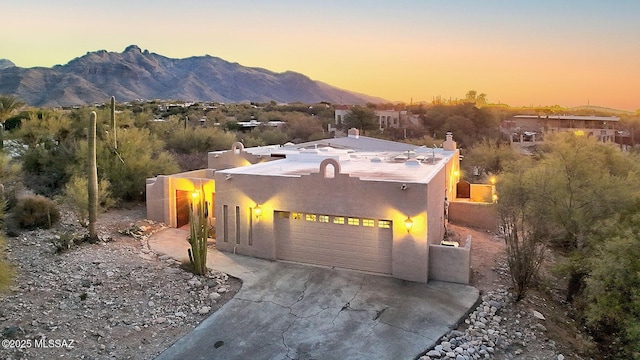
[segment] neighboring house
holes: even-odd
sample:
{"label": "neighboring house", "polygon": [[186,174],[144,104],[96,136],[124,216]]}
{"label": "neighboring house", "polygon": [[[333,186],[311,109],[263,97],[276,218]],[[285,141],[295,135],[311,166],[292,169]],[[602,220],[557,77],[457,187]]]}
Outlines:
{"label": "neighboring house", "polygon": [[501,123],[501,131],[509,137],[511,142],[534,142],[542,140],[545,134],[571,131],[578,135],[594,137],[603,142],[614,142],[616,137],[616,125],[620,118],[613,116],[587,116],[565,115],[517,115]]}
{"label": "neighboring house", "polygon": [[293,145],[245,148],[237,142],[230,151],[209,152],[209,169],[149,179],[147,185],[147,218],[178,227],[187,225],[193,191],[206,200],[210,220],[215,227],[216,246],[219,250],[268,259],[298,262],[388,275],[401,279],[420,282],[438,280],[468,283],[470,272],[470,241],[460,247],[442,246],[445,233],[445,198],[454,199],[459,170],[459,153],[450,133],[442,148],[428,148],[360,136],[356,129],[350,129],[349,136]]}
{"label": "neighboring house", "polygon": [[[378,130],[383,131],[387,128],[405,128],[413,126],[420,126],[421,122],[419,116],[411,113],[405,110],[395,111],[397,110],[374,110],[375,114],[375,120],[378,125]],[[329,124],[327,129],[329,133],[338,136],[343,136],[346,134],[338,129],[339,125],[343,124],[345,116],[349,113],[350,109],[349,105],[340,105],[335,107],[334,116],[334,124]]]}

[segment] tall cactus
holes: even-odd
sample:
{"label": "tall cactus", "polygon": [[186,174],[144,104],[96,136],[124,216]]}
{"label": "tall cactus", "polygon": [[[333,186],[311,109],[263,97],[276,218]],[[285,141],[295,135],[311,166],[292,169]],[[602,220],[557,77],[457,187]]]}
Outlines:
{"label": "tall cactus", "polygon": [[112,130],[113,134],[113,146],[116,151],[118,147],[117,144],[117,129],[115,115],[115,96],[111,96],[111,122],[110,126]]}
{"label": "tall cactus", "polygon": [[207,270],[206,264],[207,252],[208,228],[206,212],[206,202],[204,198],[204,192],[202,191],[193,193],[192,205],[190,211],[190,233],[189,242],[192,248],[188,250],[189,259],[195,274],[203,275],[206,274]]}
{"label": "tall cactus", "polygon": [[96,226],[98,207],[98,184],[97,171],[96,148],[96,120],[97,116],[95,111],[92,111],[90,117],[88,135],[88,185],[88,207],[89,229],[89,241],[97,241],[98,239]]}

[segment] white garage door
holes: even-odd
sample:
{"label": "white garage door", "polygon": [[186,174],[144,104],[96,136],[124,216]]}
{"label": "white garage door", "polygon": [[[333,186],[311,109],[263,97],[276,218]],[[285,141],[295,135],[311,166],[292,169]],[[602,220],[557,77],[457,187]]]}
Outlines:
{"label": "white garage door", "polygon": [[391,222],[387,220],[371,219],[278,211],[274,216],[276,236],[276,254],[278,259],[379,273],[391,274],[392,229]]}

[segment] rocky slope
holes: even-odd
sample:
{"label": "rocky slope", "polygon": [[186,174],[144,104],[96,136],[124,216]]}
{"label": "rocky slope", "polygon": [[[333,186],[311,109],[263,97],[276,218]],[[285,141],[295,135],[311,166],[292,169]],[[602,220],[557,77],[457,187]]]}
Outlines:
{"label": "rocky slope", "polygon": [[336,88],[294,72],[277,73],[264,69],[247,67],[208,55],[181,59],[170,58],[141,49],[132,44],[121,53],[102,50],[88,53],[63,65],[57,65],[52,68],[20,68],[7,61],[6,67],[0,66],[0,94],[15,95],[32,106],[61,106],[103,103],[113,95],[120,101],[128,101],[136,99],[150,99],[231,102],[253,101],[258,102],[297,102],[314,103],[325,101],[335,103],[354,104],[385,101],[381,99]]}

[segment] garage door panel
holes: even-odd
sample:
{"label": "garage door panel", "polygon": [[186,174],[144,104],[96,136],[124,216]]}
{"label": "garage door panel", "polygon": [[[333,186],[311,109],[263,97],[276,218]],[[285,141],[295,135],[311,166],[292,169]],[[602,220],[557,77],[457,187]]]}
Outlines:
{"label": "garage door panel", "polygon": [[377,246],[369,244],[365,246],[354,244],[342,244],[338,249],[334,244],[318,241],[298,241],[294,243],[285,243],[280,248],[284,250],[289,248],[291,252],[304,251],[311,253],[317,253],[321,251],[338,254],[344,253],[351,257],[356,256],[353,254],[361,253],[364,255],[373,255],[371,256],[384,255],[390,253],[391,247],[389,246]]}
{"label": "garage door panel", "polygon": [[392,233],[391,229],[341,224],[327,223],[280,217],[276,216],[274,220],[276,233],[277,246],[276,250],[278,259],[336,267],[390,274],[391,270]]}
{"label": "garage door panel", "polygon": [[289,252],[283,252],[279,258],[286,260],[327,266],[345,268],[375,272],[380,273],[389,273],[390,262],[384,262],[374,259],[367,260],[362,258],[362,256],[354,257],[352,253],[345,253],[341,254],[334,252],[323,251],[317,252],[311,251],[305,252],[304,256],[300,255],[300,251],[293,251]]}

